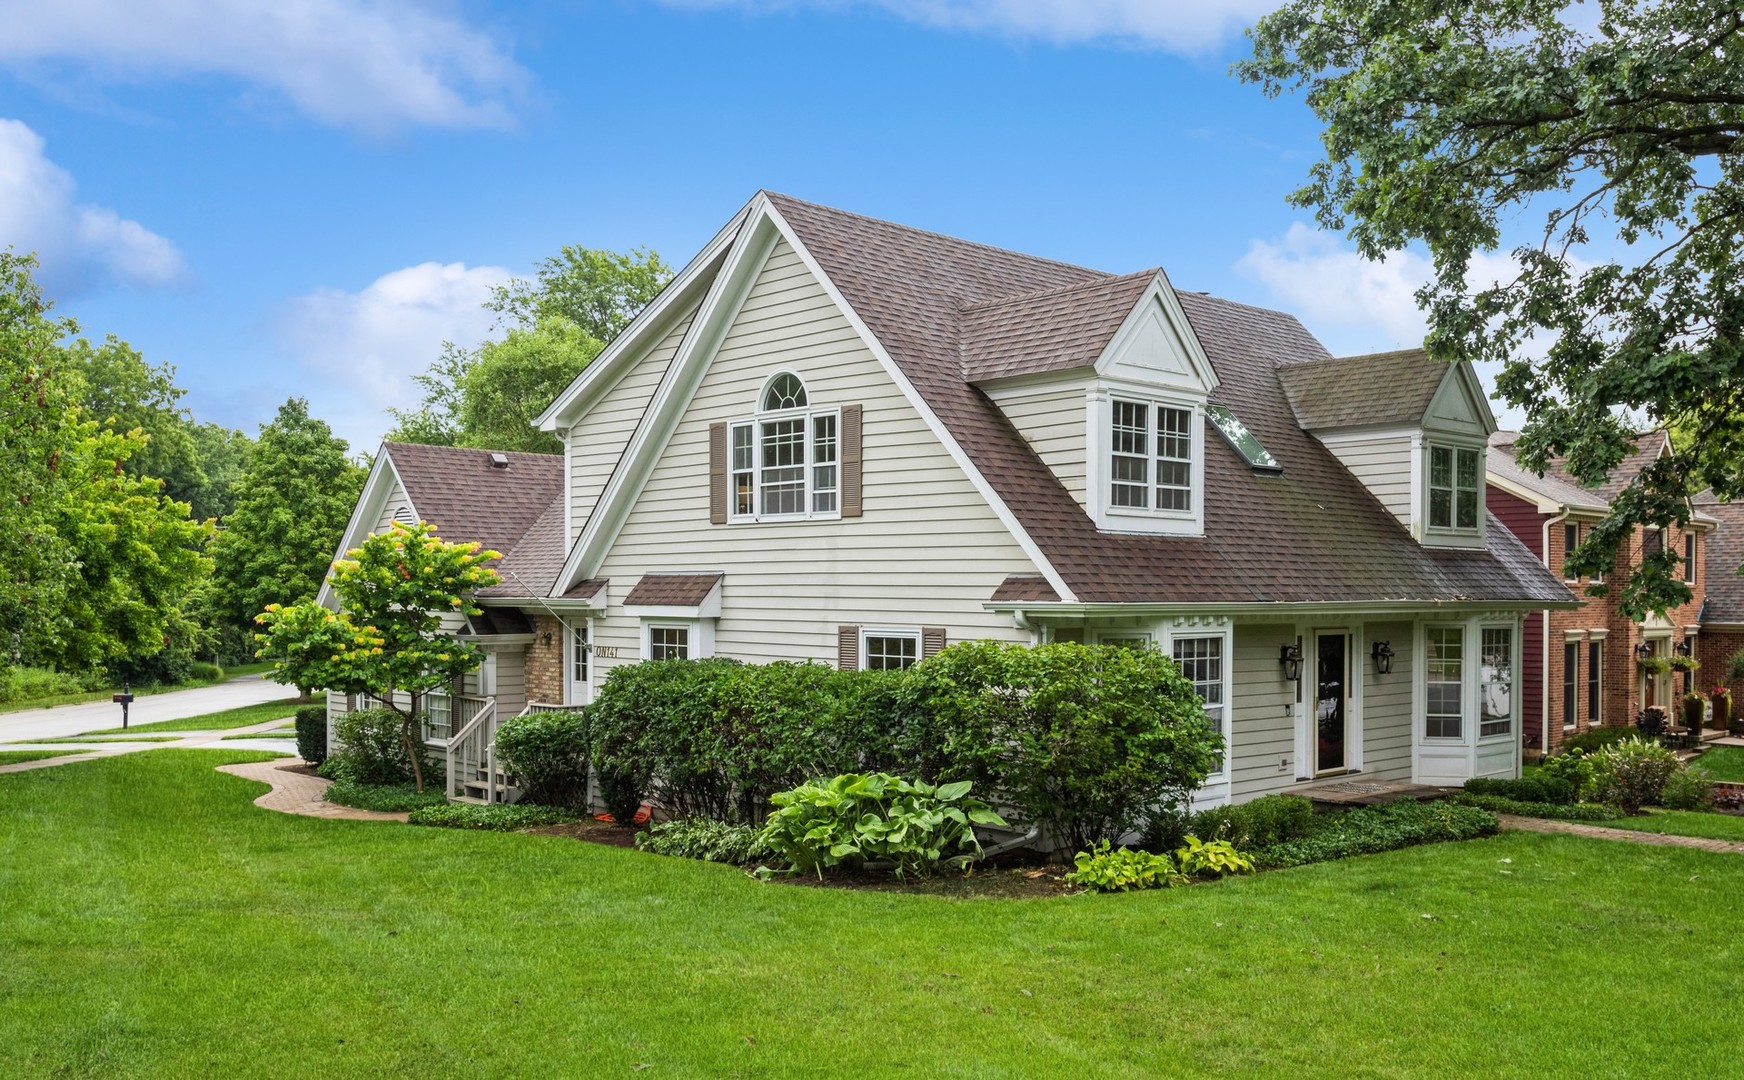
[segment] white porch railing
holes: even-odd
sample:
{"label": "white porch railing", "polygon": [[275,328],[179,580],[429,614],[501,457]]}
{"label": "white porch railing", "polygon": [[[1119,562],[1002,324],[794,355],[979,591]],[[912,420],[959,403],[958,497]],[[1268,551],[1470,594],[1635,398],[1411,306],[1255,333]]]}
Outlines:
{"label": "white porch railing", "polygon": [[449,801],[500,802],[506,790],[505,778],[497,771],[494,754],[494,740],[498,726],[495,699],[482,699],[484,705],[448,738],[445,745],[445,762]]}
{"label": "white porch railing", "polygon": [[582,706],[556,704],[540,702],[528,702],[523,711],[522,715],[574,711]]}
{"label": "white porch railing", "polygon": [[450,695],[432,692],[422,698],[422,738],[425,743],[440,745],[451,739],[457,730],[463,728],[487,706],[494,704],[494,698],[470,695]]}

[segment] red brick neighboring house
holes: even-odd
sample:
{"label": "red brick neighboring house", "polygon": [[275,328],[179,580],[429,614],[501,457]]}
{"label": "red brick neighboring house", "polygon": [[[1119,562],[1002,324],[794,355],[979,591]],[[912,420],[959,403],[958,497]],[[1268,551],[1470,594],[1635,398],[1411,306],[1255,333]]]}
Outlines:
{"label": "red brick neighboring house", "polygon": [[1744,647],[1744,577],[1740,577],[1740,566],[1744,564],[1744,503],[1720,504],[1710,494],[1696,498],[1696,509],[1719,522],[1703,553],[1702,574],[1705,594],[1698,618],[1701,628],[1696,655],[1702,666],[1695,676],[1703,693],[1723,684],[1731,688],[1735,711],[1744,701],[1744,680],[1729,679],[1730,658]]}
{"label": "red brick neighboring house", "polygon": [[[1620,611],[1614,594],[1588,597],[1587,590],[1605,579],[1563,576],[1565,584],[1586,602],[1578,609],[1536,612],[1527,618],[1523,632],[1522,679],[1522,740],[1527,755],[1555,753],[1566,739],[1596,725],[1629,725],[1645,705],[1661,705],[1675,718],[1683,692],[1724,671],[1724,661],[1708,660],[1701,614],[1708,580],[1704,562],[1717,521],[1703,508],[1694,515],[1689,529],[1637,530],[1625,550],[1619,550],[1612,574],[1620,576],[1640,561],[1645,545],[1670,544],[1679,557],[1693,595],[1689,603],[1638,623]],[[1663,430],[1637,436],[1635,449],[1602,485],[1585,487],[1554,463],[1542,477],[1516,464],[1513,454],[1514,431],[1493,434],[1487,462],[1487,508],[1552,571],[1561,573],[1567,554],[1608,511],[1610,503],[1647,463],[1673,450]],[[1701,659],[1705,671],[1658,675],[1640,666],[1643,655],[1667,657],[1686,652]],[[1734,648],[1744,644],[1744,588],[1740,598]]]}

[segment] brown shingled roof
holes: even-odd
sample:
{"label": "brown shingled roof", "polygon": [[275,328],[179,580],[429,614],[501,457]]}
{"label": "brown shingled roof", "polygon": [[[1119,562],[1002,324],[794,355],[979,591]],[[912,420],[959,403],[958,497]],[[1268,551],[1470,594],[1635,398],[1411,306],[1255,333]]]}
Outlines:
{"label": "brown shingled roof", "polygon": [[1057,602],[1060,598],[1044,576],[1023,574],[1007,576],[996,589],[990,599],[995,602],[1011,601],[1016,602]]}
{"label": "brown shingled roof", "polygon": [[1662,428],[1636,435],[1632,440],[1634,445],[1602,483],[1587,486],[1568,472],[1564,459],[1554,459],[1547,465],[1547,472],[1555,471],[1570,482],[1600,498],[1608,504],[1634,480],[1645,466],[1660,456],[1666,445],[1669,436]]}
{"label": "brown shingled roof", "polygon": [[993,403],[962,376],[961,325],[965,309],[993,300],[1111,279],[1111,275],[945,237],[772,194],[770,200],[1082,602],[1179,602],[1183,603],[1490,600],[1568,601],[1571,595],[1506,529],[1491,521],[1488,550],[1439,551],[1422,548],[1359,482],[1296,422],[1279,379],[1282,366],[1329,358],[1324,348],[1291,316],[1186,292],[1177,295],[1222,384],[1212,400],[1229,406],[1284,467],[1283,476],[1259,477],[1220,439],[1206,439],[1206,535],[1194,538],[1103,534]]}
{"label": "brown shingled roof", "polygon": [[645,574],[625,597],[623,602],[624,606],[674,607],[696,607],[702,604],[709,594],[724,576],[717,572],[693,574]]}
{"label": "brown shingled roof", "polygon": [[1703,624],[1744,625],[1744,577],[1739,574],[1740,565],[1744,565],[1744,503],[1720,503],[1710,495],[1697,501],[1697,510],[1719,521],[1718,528],[1708,534],[1703,545],[1703,565],[1706,601],[1700,611]]}
{"label": "brown shingled roof", "polygon": [[1284,392],[1301,426],[1311,431],[1341,427],[1375,425],[1414,425],[1421,422],[1448,371],[1447,363],[1429,358],[1420,348],[1350,357],[1318,359],[1285,364],[1278,370]]}
{"label": "brown shingled roof", "polygon": [[[452,542],[476,542],[505,554],[515,547],[539,517],[563,491],[562,457],[558,455],[481,450],[391,442],[383,445],[419,517],[435,526],[442,539]],[[491,459],[498,452],[508,460],[508,468],[494,468]]]}
{"label": "brown shingled roof", "polygon": [[961,313],[961,350],[964,376],[971,382],[1090,366],[1094,364],[1159,271],[1151,270],[1119,277],[1103,278],[1036,292],[969,305]]}

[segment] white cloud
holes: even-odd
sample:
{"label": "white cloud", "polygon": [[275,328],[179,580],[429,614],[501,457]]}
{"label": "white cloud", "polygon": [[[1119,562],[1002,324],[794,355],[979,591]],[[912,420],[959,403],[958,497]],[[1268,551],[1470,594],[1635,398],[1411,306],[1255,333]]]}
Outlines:
{"label": "white cloud", "polygon": [[160,286],[174,283],[187,271],[182,255],[170,241],[108,208],[76,202],[76,183],[70,174],[46,157],[44,139],[21,121],[0,119],[0,249],[9,246],[21,253],[37,252],[42,265],[40,280],[55,294],[75,293],[98,278],[125,285]]}
{"label": "white cloud", "polygon": [[1165,0],[665,0],[669,5],[694,8],[735,8],[759,14],[804,8],[840,10],[858,7],[877,7],[909,21],[940,28],[992,33],[1011,38],[1042,40],[1058,44],[1109,43],[1187,53],[1207,51],[1277,6],[1277,0],[1203,0],[1197,3]]}
{"label": "white cloud", "polygon": [[[279,0],[271,4],[233,0],[0,0],[0,61],[29,77],[45,78],[44,65],[69,65],[85,78],[99,82],[215,75],[267,87],[319,121],[379,133],[410,124],[446,127],[502,127],[511,122],[511,108],[530,79],[497,39],[453,15],[412,0]],[[59,81],[51,66],[47,80]]]}
{"label": "white cloud", "polygon": [[[1416,291],[1434,276],[1431,260],[1413,251],[1392,252],[1382,261],[1368,261],[1333,234],[1296,222],[1278,240],[1251,240],[1247,253],[1234,265],[1239,274],[1265,287],[1278,307],[1295,315],[1336,354],[1347,355],[1421,346],[1426,330],[1426,319],[1415,298]],[[1488,283],[1512,278],[1519,266],[1509,254],[1476,253],[1472,259],[1467,281]],[[1503,425],[1518,424],[1521,416],[1492,401]],[[1486,386],[1493,386],[1496,372],[1487,365],[1478,368]]]}
{"label": "white cloud", "polygon": [[390,422],[384,413],[388,407],[414,408],[423,396],[410,377],[423,372],[436,359],[445,340],[471,347],[487,337],[494,315],[483,306],[494,286],[506,282],[512,274],[501,267],[428,262],[389,272],[355,293],[324,287],[293,301],[279,326],[283,346],[313,379],[307,391],[314,413],[326,420],[359,451],[371,451]]}

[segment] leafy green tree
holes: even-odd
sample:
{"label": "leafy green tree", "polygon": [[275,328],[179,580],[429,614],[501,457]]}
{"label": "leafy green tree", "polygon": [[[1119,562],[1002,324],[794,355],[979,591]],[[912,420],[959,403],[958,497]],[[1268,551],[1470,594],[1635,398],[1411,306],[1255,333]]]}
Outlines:
{"label": "leafy green tree", "polygon": [[[502,556],[479,545],[444,543],[428,523],[407,526],[395,521],[387,532],[374,534],[333,564],[331,583],[342,609],[335,614],[311,602],[288,606],[270,605],[257,617],[262,656],[275,659],[275,679],[347,693],[373,692],[402,716],[402,737],[419,791],[424,787],[414,729],[422,694],[451,685],[480,663],[479,651],[444,625],[444,615],[479,613],[468,597],[497,582],[497,573],[483,564]],[[411,701],[403,708],[394,701],[394,691],[406,691]]]}
{"label": "leafy green tree", "polygon": [[448,342],[427,372],[414,378],[426,395],[416,410],[389,409],[396,422],[389,439],[430,444],[554,453],[562,448],[558,439],[533,427],[532,422],[670,280],[671,270],[653,253],[639,248],[629,254],[567,246],[557,256],[543,260],[533,280],[517,279],[497,288],[486,306],[496,312],[504,336],[470,351]]}
{"label": "leafy green tree", "polygon": [[192,426],[190,430],[202,479],[201,486],[189,496],[191,515],[197,520],[228,517],[235,505],[233,487],[249,469],[254,442],[242,430],[226,428],[213,422],[202,422]]}
{"label": "leafy green tree", "polygon": [[128,459],[125,467],[131,475],[154,477],[164,482],[164,494],[177,501],[190,503],[206,485],[189,413],[180,403],[185,391],[174,383],[175,368],[167,363],[153,366],[131,345],[109,334],[99,346],[81,337],[64,348],[65,364],[84,380],[79,395],[86,415],[112,427],[116,432],[141,431],[147,438],[142,448]]}
{"label": "leafy green tree", "polygon": [[[1601,1],[1578,5],[1546,0],[1485,0],[1453,5],[1416,0],[1292,0],[1252,29],[1253,53],[1236,71],[1272,95],[1299,90],[1323,125],[1325,154],[1291,198],[1330,229],[1345,230],[1369,259],[1421,243],[1432,256],[1435,278],[1417,294],[1429,317],[1428,349],[1445,358],[1501,362],[1498,391],[1528,415],[1518,451],[1523,463],[1540,469],[1554,456],[1589,483],[1609,473],[1629,449],[1628,435],[1643,420],[1688,431],[1675,456],[1654,463],[1614,502],[1610,516],[1572,556],[1570,573],[1597,574],[1637,526],[1686,521],[1688,493],[1706,486],[1726,499],[1744,495],[1744,20],[1736,0]],[[1687,601],[1676,554],[1666,550],[1615,583],[1623,608],[1636,618]],[[1474,273],[1474,256],[1502,246],[1507,228],[1541,220],[1535,242],[1513,248],[1516,271],[1493,283]],[[1547,351],[1535,361],[1528,343]]]}
{"label": "leafy green tree", "polygon": [[348,443],[334,436],[326,422],[310,416],[306,400],[294,397],[281,406],[273,422],[263,425],[247,472],[232,486],[235,503],[212,547],[218,595],[214,605],[232,621],[244,625],[270,604],[291,604],[315,597],[360,492],[366,472],[347,458]]}

